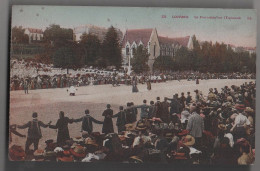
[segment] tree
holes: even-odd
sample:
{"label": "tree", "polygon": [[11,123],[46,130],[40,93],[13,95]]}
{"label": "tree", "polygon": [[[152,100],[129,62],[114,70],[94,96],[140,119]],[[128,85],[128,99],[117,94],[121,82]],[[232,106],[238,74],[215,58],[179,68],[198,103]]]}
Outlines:
{"label": "tree", "polygon": [[167,70],[171,70],[174,69],[173,64],[174,66],[173,58],[170,56],[160,56],[156,58],[154,64],[153,63],[154,69],[160,70],[162,72]]}
{"label": "tree", "polygon": [[25,44],[29,43],[29,36],[23,32],[25,32],[25,28],[24,30],[20,25],[19,27],[15,26],[14,28],[13,26],[11,33],[11,37],[12,43],[25,43]]}
{"label": "tree", "polygon": [[180,49],[176,50],[175,56],[174,59],[174,67],[175,65],[174,69],[179,70],[189,70],[194,69],[194,61],[196,60],[192,59],[196,57],[192,56],[192,52],[191,52],[185,47],[181,47]]}
{"label": "tree", "polygon": [[73,39],[73,30],[71,29],[61,28],[59,25],[53,24],[46,28],[46,30],[44,32],[44,40],[45,42],[49,42],[53,43],[54,46],[60,46],[60,47],[64,45],[67,41],[72,41]]}
{"label": "tree", "polygon": [[110,66],[114,66],[118,69],[121,67],[122,63],[121,47],[119,42],[119,38],[115,28],[112,25],[108,30],[105,36],[102,46],[102,58],[101,60],[104,64],[103,68],[104,67]]}
{"label": "tree", "polygon": [[54,67],[58,67],[63,69],[67,69],[67,73],[68,73],[68,69],[75,69],[75,70],[83,66],[83,57],[82,59],[83,54],[82,49],[76,43],[72,42],[73,43],[68,43],[64,46],[56,50],[52,57],[53,61]]}
{"label": "tree", "polygon": [[138,46],[134,53],[134,55],[130,62],[131,62],[132,67],[133,69],[136,73],[147,72],[149,69],[149,67],[147,63],[148,63],[149,55],[148,50],[141,45],[139,46]]}
{"label": "tree", "polygon": [[101,49],[101,45],[100,41],[96,35],[88,34],[84,33],[81,37],[80,44],[84,52],[84,64],[87,65],[92,65],[97,66],[99,65],[98,61],[99,62],[101,57],[100,55]]}

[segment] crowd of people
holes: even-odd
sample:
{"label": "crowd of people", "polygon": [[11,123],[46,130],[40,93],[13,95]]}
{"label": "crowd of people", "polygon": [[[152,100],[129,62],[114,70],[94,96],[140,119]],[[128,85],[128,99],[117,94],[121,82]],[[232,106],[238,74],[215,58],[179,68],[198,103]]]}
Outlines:
{"label": "crowd of people", "polygon": [[[144,99],[142,105],[136,105],[132,102],[127,102],[126,107],[120,106],[118,111],[114,113],[109,103],[103,113],[104,120],[100,121],[95,118],[87,108],[85,111],[85,115],[80,118],[74,119],[66,117],[63,111],[59,111],[59,118],[55,125],[50,122],[46,124],[37,119],[38,115],[35,111],[32,115],[32,120],[23,125],[10,125],[10,132],[9,159],[16,161],[21,160],[44,161],[56,161],[71,162],[75,161],[88,162],[97,162],[108,161],[130,163],[142,163],[157,162],[161,163],[196,164],[237,165],[248,165],[253,164],[254,160],[255,140],[255,107],[256,89],[255,82],[246,82],[240,86],[231,85],[231,87],[225,86],[221,90],[210,88],[208,94],[204,95],[198,90],[193,91],[197,94],[193,97],[188,93],[174,94],[172,98],[168,97],[161,98],[157,96],[156,101],[151,100],[150,102]],[[57,140],[50,139],[45,141],[46,145],[45,149],[39,149],[38,144],[42,137],[41,130],[43,128],[57,129]],[[78,129],[83,135],[79,137],[70,137],[68,125],[76,122],[81,122],[81,128]],[[13,144],[11,139],[14,135],[27,138],[25,148],[17,145]],[[103,124],[102,132],[93,129],[93,124]],[[18,129],[28,129],[28,136],[20,134]],[[117,133],[115,133],[112,118],[116,118]],[[33,150],[29,148],[33,144],[34,146]]]}
{"label": "crowd of people", "polygon": [[61,88],[73,86],[81,86],[96,85],[111,84],[114,86],[122,84],[129,85],[133,85],[133,78],[135,78],[136,83],[145,84],[149,80],[150,83],[158,83],[173,80],[189,80],[187,81],[198,79],[255,79],[255,74],[229,73],[222,74],[220,73],[210,73],[188,72],[168,72],[164,73],[156,72],[152,74],[149,73],[145,74],[134,74],[128,75],[126,74],[120,75],[116,72],[110,73],[106,75],[98,73],[90,74],[78,74],[74,75],[68,74],[59,74],[51,76],[49,75],[39,75],[33,76],[19,77],[15,75],[10,78],[10,90],[24,90],[28,89],[31,90],[40,89],[57,88]]}

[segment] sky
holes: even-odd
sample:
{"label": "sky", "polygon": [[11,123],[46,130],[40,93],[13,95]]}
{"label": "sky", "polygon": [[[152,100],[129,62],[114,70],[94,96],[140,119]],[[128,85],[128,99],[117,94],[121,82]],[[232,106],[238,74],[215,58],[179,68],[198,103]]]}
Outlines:
{"label": "sky", "polygon": [[[126,29],[156,28],[158,33],[161,36],[174,37],[179,37],[195,35],[199,41],[223,42],[227,44],[232,44],[236,46],[251,47],[256,47],[256,38],[257,34],[256,21],[256,11],[251,9],[211,9],[189,8],[155,8],[121,7],[98,7],[76,6],[27,6],[15,5],[12,9],[12,16],[11,21],[12,27],[16,26],[45,29],[51,24],[57,24],[65,28],[72,28],[83,25],[90,24],[106,28],[113,26],[120,29],[124,33]],[[176,16],[185,16],[189,18],[173,18]],[[196,20],[195,16],[199,17]]]}

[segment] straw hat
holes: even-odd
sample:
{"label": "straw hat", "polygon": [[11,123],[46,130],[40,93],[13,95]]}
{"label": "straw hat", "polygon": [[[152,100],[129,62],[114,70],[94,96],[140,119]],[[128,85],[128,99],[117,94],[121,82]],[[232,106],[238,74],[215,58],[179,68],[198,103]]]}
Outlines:
{"label": "straw hat", "polygon": [[94,140],[90,138],[86,138],[85,140],[85,144],[88,145],[98,146],[98,145],[95,140]]}
{"label": "straw hat", "polygon": [[227,99],[227,101],[232,101],[233,100],[231,96],[228,96]]}
{"label": "straw hat", "polygon": [[130,131],[134,130],[134,125],[132,124],[126,124],[125,127],[126,127],[126,131]]}
{"label": "straw hat", "polygon": [[191,135],[187,135],[183,140],[182,138],[182,143],[187,146],[191,146],[195,144],[195,138],[192,136]]}
{"label": "straw hat", "polygon": [[142,131],[147,129],[146,125],[143,123],[138,123],[135,129],[139,131]]}
{"label": "straw hat", "polygon": [[71,154],[76,157],[80,158],[84,158],[86,156],[85,149],[85,148],[79,145],[78,144],[75,148],[71,149],[70,150]]}
{"label": "straw hat", "polygon": [[248,112],[253,113],[255,111],[250,107],[246,107],[245,112]]}
{"label": "straw hat", "polygon": [[223,130],[227,130],[227,129],[226,125],[222,124],[219,124],[218,127],[219,129],[225,131]]}
{"label": "straw hat", "polygon": [[140,159],[140,157],[136,156],[131,156],[129,159],[130,162],[137,163],[143,163],[143,161],[144,160]]}

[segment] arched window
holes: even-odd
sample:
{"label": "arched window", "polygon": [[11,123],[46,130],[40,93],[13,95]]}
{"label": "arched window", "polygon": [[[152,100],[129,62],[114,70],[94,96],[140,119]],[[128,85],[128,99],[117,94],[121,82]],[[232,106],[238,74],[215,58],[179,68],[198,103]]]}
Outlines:
{"label": "arched window", "polygon": [[155,52],[156,44],[154,46],[154,55],[155,57]]}
{"label": "arched window", "polygon": [[129,55],[129,48],[130,47],[126,46],[126,55]]}
{"label": "arched window", "polygon": [[133,56],[136,51],[136,48],[135,45],[132,49],[132,54]]}

